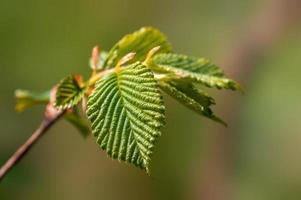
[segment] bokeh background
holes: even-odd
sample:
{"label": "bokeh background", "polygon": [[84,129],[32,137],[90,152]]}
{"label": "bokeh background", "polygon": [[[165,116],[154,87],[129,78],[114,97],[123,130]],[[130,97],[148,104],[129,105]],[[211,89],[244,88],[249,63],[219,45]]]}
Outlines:
{"label": "bokeh background", "polygon": [[83,73],[87,78],[89,74],[88,60],[92,47],[97,43],[104,49],[108,49],[123,35],[146,25],[154,26],[162,30],[169,38],[176,52],[210,58],[220,65],[230,77],[241,82],[246,91],[245,95],[227,91],[223,92],[210,91],[217,99],[216,112],[230,124],[227,129],[204,118],[188,110],[167,96],[167,124],[159,141],[154,158],[151,177],[134,167],[111,160],[96,146],[93,136],[85,140],[68,122],[61,121],[46,134],[42,139],[0,184],[0,200],[64,200],[69,199],[78,200],[115,199],[132,200],[191,200],[201,199],[208,200],[297,200],[301,199],[301,127],[300,114],[301,90],[300,86],[301,62],[301,4],[299,0],[230,0],[226,1],[212,0],[154,0],[150,1],[138,0],[25,0],[0,0],[0,160],[1,164],[27,139],[38,125],[42,117],[44,107],[36,107],[21,114],[14,113],[14,90],[18,88],[42,91],[51,87],[69,73]]}

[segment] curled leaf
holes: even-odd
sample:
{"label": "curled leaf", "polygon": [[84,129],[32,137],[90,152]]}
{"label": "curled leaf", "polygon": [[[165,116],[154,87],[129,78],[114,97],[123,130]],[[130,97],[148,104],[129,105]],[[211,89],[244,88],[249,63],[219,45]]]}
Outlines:
{"label": "curled leaf", "polygon": [[210,119],[220,123],[226,126],[226,123],[222,120],[216,116],[214,114],[210,107],[211,105],[215,104],[215,102],[213,98],[208,95],[208,94],[201,90],[196,88],[193,84],[189,83],[185,83],[169,82],[160,81],[159,83],[162,90],[190,109]]}
{"label": "curled leaf", "polygon": [[86,89],[86,87],[81,76],[75,75],[69,75],[60,82],[57,88],[56,94],[56,98],[54,104],[55,107],[59,109],[65,109],[70,108],[78,104],[79,101],[81,100],[85,93]]}

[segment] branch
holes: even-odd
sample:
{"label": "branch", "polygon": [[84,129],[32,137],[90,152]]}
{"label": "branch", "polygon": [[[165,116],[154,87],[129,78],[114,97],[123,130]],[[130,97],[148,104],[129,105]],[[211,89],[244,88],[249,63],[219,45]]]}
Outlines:
{"label": "branch", "polygon": [[55,123],[59,119],[65,114],[65,110],[59,111],[58,111],[50,104],[48,104],[45,110],[44,118],[41,123],[39,127],[36,130],[28,139],[24,144],[20,146],[17,150],[6,162],[0,169],[0,182],[2,181],[5,176],[26,154],[39,140],[47,131],[47,130],[51,128]]}
{"label": "branch", "polygon": [[[7,173],[24,157],[27,153],[39,140],[47,131],[47,130],[51,128],[55,123],[59,119],[65,114],[67,110],[57,110],[57,109],[53,107],[53,105],[55,101],[56,87],[55,87],[51,90],[50,95],[50,100],[48,104],[45,109],[44,117],[42,121],[39,126],[27,140],[24,144],[19,147],[16,151],[6,162],[0,169],[0,182],[1,182]],[[88,84],[90,86],[94,85],[96,81],[100,79],[102,77],[114,72],[114,68],[106,70],[105,70],[95,74],[92,76]]]}
{"label": "branch", "polygon": [[[48,104],[45,109],[44,119],[42,121],[39,126],[27,140],[24,144],[19,147],[16,151],[6,162],[0,169],[0,182],[1,182],[7,173],[16,165],[39,140],[47,131],[47,130],[51,128],[55,123],[59,119],[65,114],[67,110],[58,110],[55,108],[53,106],[55,99],[56,87],[55,87],[51,90],[50,95],[50,100]],[[88,83],[89,86],[93,86],[97,80],[101,79],[100,78],[112,73],[115,71],[115,68],[111,68],[94,74],[90,79]],[[128,57],[128,55],[132,56],[132,53],[127,55]]]}

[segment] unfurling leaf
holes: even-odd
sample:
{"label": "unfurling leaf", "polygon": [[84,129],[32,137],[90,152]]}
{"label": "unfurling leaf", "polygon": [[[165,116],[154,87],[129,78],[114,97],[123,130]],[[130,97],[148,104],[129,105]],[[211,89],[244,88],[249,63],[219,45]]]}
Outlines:
{"label": "unfurling leaf", "polygon": [[133,33],[129,34],[125,36],[118,42],[117,42],[109,52],[106,60],[104,64],[105,68],[111,68],[115,66],[119,60],[127,54],[131,52],[137,53],[135,57],[131,62],[132,63],[139,61],[143,61],[146,57],[147,53],[153,48],[157,46],[160,46],[158,53],[167,53],[171,51],[171,46],[163,33],[156,29],[151,27],[144,27],[139,30]]}
{"label": "unfurling leaf", "polygon": [[150,66],[153,70],[170,74],[170,77],[175,80],[185,79],[191,81],[200,83],[208,87],[214,87],[220,89],[224,88],[225,89],[237,90],[241,90],[239,84],[232,80],[225,77],[221,69],[217,66],[211,63],[207,60],[203,58],[196,58],[183,55],[174,54],[170,53],[165,54],[158,54],[154,56],[152,62]]}
{"label": "unfurling leaf", "polygon": [[211,97],[206,93],[201,90],[196,88],[193,84],[189,83],[185,83],[169,82],[160,81],[159,84],[161,89],[169,95],[173,97],[178,101],[187,107],[206,117],[222,124],[225,125],[227,124],[221,120],[221,119],[214,115],[210,107],[213,104],[215,104],[214,99]]}
{"label": "unfurling leaf", "polygon": [[78,104],[78,103],[82,98],[83,97],[86,90],[86,86],[84,84],[82,77],[77,75],[69,75],[69,76],[63,79],[59,84],[57,88],[56,95],[56,99],[54,105],[56,108],[63,109],[70,108]]}
{"label": "unfurling leaf", "polygon": [[160,129],[164,124],[165,114],[164,116],[165,109],[157,81],[154,78],[152,71],[139,62],[137,62],[128,66],[122,67],[118,73],[115,72],[102,79],[97,82],[93,93],[89,96],[87,114],[91,122],[92,130],[93,134],[97,137],[97,143],[112,157],[119,160],[134,164],[144,169],[148,172],[151,156],[153,152],[153,148],[157,137],[161,135]]}
{"label": "unfurling leaf", "polygon": [[[241,90],[239,84],[232,80],[227,78],[219,67],[213,64],[206,59],[171,53],[172,49],[164,34],[152,27],[144,27],[139,30],[125,36],[114,45],[109,52],[102,51],[96,45],[93,49],[89,64],[92,70],[90,78],[85,83],[81,76],[71,75],[65,78],[55,87],[49,92],[41,94],[32,93],[28,91],[16,90],[16,110],[21,111],[36,104],[47,104],[45,115],[46,121],[54,110],[58,118],[62,115],[86,137],[91,133],[96,137],[97,144],[111,157],[139,167],[149,173],[151,161],[157,139],[161,134],[161,129],[165,123],[165,109],[160,89],[187,107],[201,115],[222,124],[227,125],[221,119],[214,115],[211,108],[215,103],[214,99],[198,87],[204,86],[222,89]],[[54,106],[63,110],[55,110]]]}
{"label": "unfurling leaf", "polygon": [[27,109],[35,105],[42,104],[46,104],[49,102],[50,96],[50,91],[48,91],[41,93],[37,93],[25,90],[21,90],[19,89],[15,91],[15,96],[16,100],[15,109],[17,112],[22,112]]}

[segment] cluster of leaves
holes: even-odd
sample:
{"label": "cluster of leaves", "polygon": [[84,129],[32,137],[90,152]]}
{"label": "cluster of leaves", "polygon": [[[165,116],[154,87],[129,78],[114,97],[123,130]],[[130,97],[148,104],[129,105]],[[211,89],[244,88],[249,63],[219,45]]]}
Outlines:
{"label": "cluster of leaves", "polygon": [[[127,35],[117,42],[109,52],[100,51],[96,47],[93,51],[90,63],[92,70],[92,74],[89,80],[85,81],[80,75],[71,75],[63,79],[57,86],[54,106],[58,109],[68,110],[65,118],[76,126],[86,136],[91,130],[99,145],[112,158],[131,163],[149,172],[151,158],[156,140],[161,134],[160,129],[165,125],[165,108],[161,91],[171,96],[184,105],[209,119],[225,124],[222,120],[213,114],[211,107],[216,101],[203,90],[199,89],[198,85],[220,89],[240,90],[240,86],[234,81],[225,77],[221,69],[206,59],[194,57],[173,53],[171,45],[160,31],[151,27],[144,27],[134,33]],[[27,95],[20,95],[20,91],[16,93],[18,102],[16,108],[20,111],[32,105],[42,102],[46,102],[43,95],[33,95],[24,91]],[[85,121],[83,112],[85,112],[90,124]]]}

